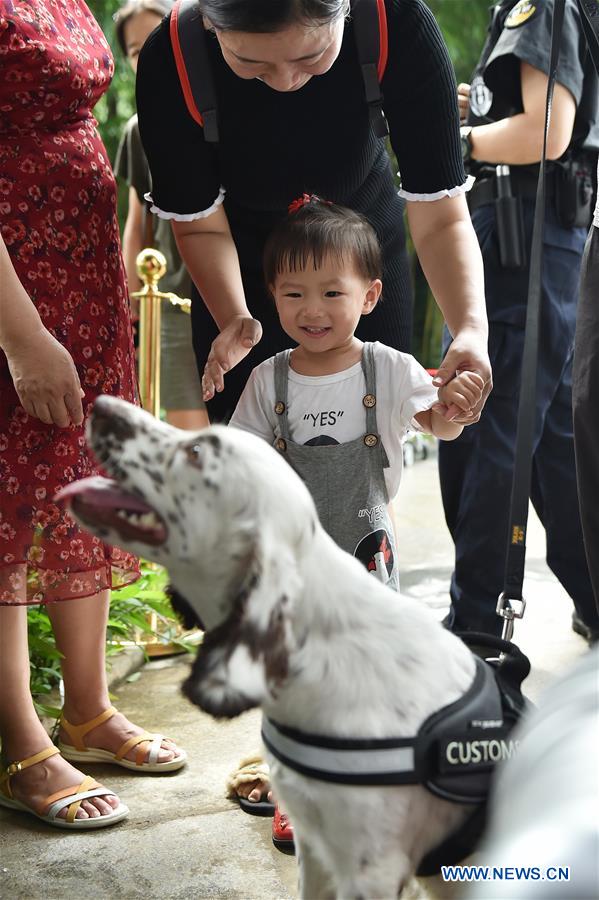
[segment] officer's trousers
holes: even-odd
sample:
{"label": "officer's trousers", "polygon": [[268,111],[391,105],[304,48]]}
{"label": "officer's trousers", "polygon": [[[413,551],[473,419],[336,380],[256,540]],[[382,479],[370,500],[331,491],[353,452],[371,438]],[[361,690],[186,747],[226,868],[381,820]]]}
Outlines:
{"label": "officer's trousers", "polygon": [[[495,384],[478,424],[467,427],[456,441],[439,443],[439,462],[442,496],[447,524],[455,544],[455,566],[450,589],[454,630],[481,630],[500,635],[503,621],[494,613],[498,596],[502,589],[505,566],[527,292],[528,270],[503,269],[499,261],[494,205],[488,205],[474,211],[472,219],[483,252],[487,308],[490,328],[489,349]],[[591,627],[599,626],[584,552],[575,475],[571,395],[572,360],[579,273],[585,234],[583,229],[565,230],[558,225],[550,207],[546,223],[543,268],[543,290],[531,498],[547,534],[547,563],[572,598],[579,616]],[[529,256],[534,203],[523,201]],[[536,597],[530,602],[542,602],[542,597]]]}
{"label": "officer's trousers", "polygon": [[596,600],[599,604],[599,227],[592,227],[585,249],[582,269],[580,295],[576,331],[574,362],[573,397],[574,433],[581,514],[588,564]]}

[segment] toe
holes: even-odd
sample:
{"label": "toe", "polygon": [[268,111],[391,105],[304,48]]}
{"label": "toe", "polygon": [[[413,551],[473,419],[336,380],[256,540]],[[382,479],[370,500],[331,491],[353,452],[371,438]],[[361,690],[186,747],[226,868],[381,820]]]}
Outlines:
{"label": "toe", "polygon": [[[83,810],[87,813],[87,817],[92,818],[97,818],[102,816],[101,812],[96,807],[93,803],[88,800],[84,800],[81,805],[79,812]],[[75,817],[79,817],[79,813],[78,815]]]}

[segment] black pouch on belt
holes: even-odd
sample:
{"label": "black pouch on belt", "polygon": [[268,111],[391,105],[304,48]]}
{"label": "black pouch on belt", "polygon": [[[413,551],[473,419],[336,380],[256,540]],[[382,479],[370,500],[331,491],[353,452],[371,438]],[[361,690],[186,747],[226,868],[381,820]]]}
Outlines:
{"label": "black pouch on belt", "polygon": [[555,184],[555,198],[556,210],[559,222],[565,228],[583,227],[588,228],[591,221],[593,209],[593,174],[589,164],[575,159],[569,159],[555,164],[554,172]]}
{"label": "black pouch on belt", "polygon": [[523,268],[526,264],[526,254],[523,219],[522,206],[520,197],[512,195],[512,191],[509,166],[504,165],[497,165],[495,174],[496,194],[495,206],[500,259],[501,265],[506,268]]}

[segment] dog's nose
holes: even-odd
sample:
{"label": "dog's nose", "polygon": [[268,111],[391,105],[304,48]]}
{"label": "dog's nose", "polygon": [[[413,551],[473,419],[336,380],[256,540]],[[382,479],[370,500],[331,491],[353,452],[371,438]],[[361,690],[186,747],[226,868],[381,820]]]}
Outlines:
{"label": "dog's nose", "polygon": [[127,419],[120,408],[120,404],[110,397],[106,396],[99,396],[94,403],[91,419],[91,426],[93,438],[111,435],[121,441],[134,437],[134,430],[132,425]]}

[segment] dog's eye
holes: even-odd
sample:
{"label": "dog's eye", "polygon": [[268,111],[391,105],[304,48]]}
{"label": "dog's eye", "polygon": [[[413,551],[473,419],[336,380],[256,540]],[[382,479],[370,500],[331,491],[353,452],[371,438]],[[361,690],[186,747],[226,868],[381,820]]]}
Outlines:
{"label": "dog's eye", "polygon": [[187,447],[186,452],[189,460],[196,468],[203,469],[203,448],[200,443],[196,443]]}

